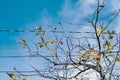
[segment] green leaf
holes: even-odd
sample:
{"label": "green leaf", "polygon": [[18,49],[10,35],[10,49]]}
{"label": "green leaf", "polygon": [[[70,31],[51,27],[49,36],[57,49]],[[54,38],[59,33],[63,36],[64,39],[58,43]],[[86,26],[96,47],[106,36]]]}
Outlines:
{"label": "green leaf", "polygon": [[108,29],[107,33],[110,35],[111,35],[111,33]]}
{"label": "green leaf", "polygon": [[105,41],[104,44],[105,45],[109,44],[109,42],[107,41]]}
{"label": "green leaf", "polygon": [[37,32],[42,31],[42,27],[40,26],[38,27],[37,27],[36,31],[39,31]]}
{"label": "green leaf", "polygon": [[7,75],[11,78],[17,78],[16,74],[11,73],[7,73]]}
{"label": "green leaf", "polygon": [[116,32],[114,31],[110,32],[113,34],[116,34]]}
{"label": "green leaf", "polygon": [[26,41],[23,39],[22,39],[18,42],[21,44],[25,44]]}
{"label": "green leaf", "polygon": [[43,43],[42,41],[39,46],[41,48],[45,45],[44,41]]}
{"label": "green leaf", "polygon": [[36,36],[39,36],[39,33],[36,33]]}
{"label": "green leaf", "polygon": [[26,41],[23,39],[22,38],[19,42],[20,45],[21,43],[24,49],[26,46]]}
{"label": "green leaf", "polygon": [[112,40],[114,37],[115,36],[110,35],[109,38],[110,39]]}
{"label": "green leaf", "polygon": [[40,30],[41,32],[42,28],[40,25],[37,30]]}

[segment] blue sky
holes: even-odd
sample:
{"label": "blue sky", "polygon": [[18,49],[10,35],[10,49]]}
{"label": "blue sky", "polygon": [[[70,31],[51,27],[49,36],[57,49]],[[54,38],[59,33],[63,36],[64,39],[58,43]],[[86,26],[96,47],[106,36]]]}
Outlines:
{"label": "blue sky", "polygon": [[[60,10],[62,6],[61,6],[64,2],[64,0],[56,0],[58,1],[52,0],[19,0],[0,0],[0,29],[5,30],[5,29],[14,30],[12,29],[20,30],[18,29],[25,30],[31,30],[33,29],[40,24],[43,25],[43,20],[47,21],[46,19],[48,18],[48,22],[50,19],[48,17],[53,18],[51,17],[55,17],[56,18],[58,14],[57,15],[58,10]],[[25,35],[27,33],[14,33],[0,32],[0,50],[18,50],[22,49],[18,42],[21,37],[24,37],[21,35]],[[1,65],[0,71],[9,70],[13,70],[14,66],[15,66],[20,69],[24,68],[24,69],[28,70],[31,68],[28,65],[26,58],[21,60],[21,58],[17,59],[7,59],[2,58],[1,60],[0,58],[0,67]],[[6,53],[0,52],[0,55],[20,55],[24,53],[16,53],[10,52]],[[3,80],[9,80],[9,77],[4,73],[0,73],[0,79]],[[34,78],[32,78],[29,80],[38,80]],[[36,63],[41,61],[35,60],[33,61],[37,62]],[[24,67],[21,66],[25,65],[24,66]],[[45,20],[44,18],[45,16]],[[37,79],[39,80],[39,78]]]}
{"label": "blue sky", "polygon": [[[96,2],[96,0],[0,0],[0,30],[7,30],[5,29],[11,30],[15,29],[20,30],[31,30],[40,25],[44,27],[46,30],[45,25],[50,24],[55,25],[53,26],[58,26],[57,23],[59,21],[63,23],[64,27],[66,30],[83,31],[91,31],[92,29],[88,27],[82,26],[74,26],[67,23],[73,22],[71,23],[76,23],[80,24],[80,20],[82,17],[86,17],[90,15],[94,9]],[[0,50],[22,50],[22,48],[18,43],[19,39],[23,37],[27,38],[27,39],[31,38],[31,33],[16,33],[0,32]],[[21,62],[21,59],[6,59],[1,58],[0,61],[0,71],[5,70],[12,70],[15,64],[18,68],[32,69],[27,65],[27,61],[26,59],[22,59],[23,62],[24,60],[24,63]],[[113,0],[108,2],[109,3],[108,8],[105,9],[109,11],[109,12],[113,11],[119,7],[120,3],[120,1],[118,0]],[[9,80],[9,77],[5,75],[7,74],[0,73],[0,79],[3,80]],[[115,25],[116,23],[116,27],[111,26],[116,30],[119,30],[120,20],[118,19],[117,18]],[[0,52],[0,55],[9,55],[13,54],[17,55],[18,53],[6,53]],[[21,65],[25,65],[26,67],[26,68],[21,66]],[[35,59],[36,63],[40,61],[36,60]],[[32,78],[29,80],[33,80]],[[23,54],[24,53],[19,53],[21,54]],[[19,63],[21,64],[16,64]],[[77,34],[76,36],[78,36]]]}
{"label": "blue sky", "polygon": [[[60,8],[61,6],[59,5],[63,4],[63,0],[59,0],[57,1],[51,0],[48,4],[48,0],[18,0],[20,1],[14,0],[10,0],[12,1],[6,0],[1,0],[0,3],[0,29],[25,29],[27,24],[29,24],[35,22],[39,17],[39,21],[41,17],[40,16],[41,13],[46,10],[48,14],[53,15],[51,16],[55,17],[57,16],[57,12]],[[10,44],[10,42],[12,42],[12,40],[10,36],[11,34],[14,37],[20,33],[15,33],[17,34],[13,33],[9,34],[10,33],[4,33],[2,34],[1,32],[0,36],[1,40],[0,44],[6,47],[4,44],[5,43]],[[31,26],[27,26],[27,30],[29,30],[32,28],[30,27],[34,28],[36,26],[32,26],[32,25]],[[6,41],[8,40],[8,37],[10,41]],[[11,43],[11,45],[12,44],[14,43]],[[4,42],[5,40],[6,42]]]}

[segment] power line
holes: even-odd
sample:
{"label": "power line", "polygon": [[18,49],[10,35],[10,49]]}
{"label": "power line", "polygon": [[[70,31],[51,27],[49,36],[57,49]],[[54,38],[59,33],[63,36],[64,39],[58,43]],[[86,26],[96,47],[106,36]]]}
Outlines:
{"label": "power line", "polygon": [[[30,58],[33,57],[31,58],[36,57],[41,57],[41,56],[37,54],[33,54],[31,55],[4,55],[0,56],[0,58]],[[19,52],[17,51],[21,52],[24,51],[24,52],[28,52],[25,50],[11,50],[10,52],[17,52],[15,51]],[[55,56],[43,55],[44,57],[51,58]],[[75,54],[73,55],[73,54],[70,56],[74,56],[72,57],[77,56],[80,54]],[[60,55],[57,57],[66,57],[64,55]],[[50,52],[46,50],[46,51],[43,50],[42,52]],[[118,54],[117,52],[119,51],[114,51],[114,55],[115,53]],[[58,51],[61,52],[65,52],[63,51]],[[3,50],[3,52],[5,52],[5,50]],[[0,50],[1,53],[2,51],[2,50]],[[8,53],[9,51],[10,50],[7,51]],[[76,52],[78,52],[77,50]],[[39,50],[39,52],[40,52],[40,51]],[[67,54],[67,51],[66,52]],[[72,50],[72,52],[73,52],[73,51]],[[74,52],[75,52],[75,51],[74,50]],[[113,53],[113,52],[112,51],[112,53]]]}
{"label": "power line", "polygon": [[[36,73],[38,71],[21,71],[23,70],[19,71],[21,73]],[[16,71],[0,71],[0,73],[19,73]],[[41,72],[47,72],[49,71],[38,70]]]}
{"label": "power line", "polygon": [[[92,33],[90,34],[95,34],[95,32],[88,32],[76,31],[66,31],[54,30],[50,31],[52,30],[4,30],[0,29],[0,32],[23,32],[21,33],[28,32],[32,32],[30,33],[39,32],[48,32],[61,33],[75,33],[86,34],[90,33],[88,34]],[[120,34],[119,32],[115,32],[115,34]],[[109,34],[106,32],[104,32],[104,34]]]}
{"label": "power line", "polygon": [[[22,56],[0,56],[0,58],[24,58],[37,57],[42,57],[38,55],[24,55]],[[52,56],[43,56],[46,57],[54,57]],[[64,56],[60,56],[58,57],[62,57]]]}
{"label": "power line", "polygon": [[[32,53],[43,52],[51,52],[49,51],[58,52],[66,52],[64,53],[73,52],[80,52],[80,50],[76,51],[78,50],[73,50],[69,51],[65,50],[67,51],[63,50],[31,50],[31,52],[34,52]],[[0,52],[8,53],[12,52],[16,53],[17,52],[23,52],[27,53],[30,52],[29,50],[0,50]],[[119,51],[117,50],[113,50],[109,51],[105,50],[95,50],[93,51],[99,52],[99,51],[103,52],[107,52],[116,53]],[[86,49],[86,51],[87,51],[87,50]]]}
{"label": "power line", "polygon": [[[0,50],[0,52],[29,52],[29,50]],[[35,50],[31,50],[31,51],[36,52],[49,52],[51,50],[37,50],[39,51]],[[61,50],[52,50],[55,51],[62,52],[60,51],[64,52]]]}
{"label": "power line", "polygon": [[[43,70],[45,69],[42,69],[37,71],[35,70],[28,70],[30,71],[26,70],[16,70],[18,71],[14,70],[1,70],[0,73],[19,73],[17,72],[22,73],[37,73],[38,71],[41,72],[51,72],[47,69]],[[58,71],[67,70],[65,69],[54,69],[55,71],[60,70]]]}
{"label": "power line", "polygon": [[0,32],[50,32],[63,33],[95,33],[93,32],[86,32],[74,31],[63,31],[53,30],[54,31],[46,30],[42,31],[44,30],[40,31],[42,30],[0,30]]}

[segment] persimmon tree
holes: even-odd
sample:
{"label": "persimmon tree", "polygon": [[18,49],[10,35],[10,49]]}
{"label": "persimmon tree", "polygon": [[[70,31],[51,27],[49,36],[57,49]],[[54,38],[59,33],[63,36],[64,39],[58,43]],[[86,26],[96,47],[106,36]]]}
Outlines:
{"label": "persimmon tree", "polygon": [[[44,30],[41,26],[36,28],[34,31],[37,34],[35,34],[38,39],[37,41],[31,41],[36,48],[36,50],[33,50],[29,45],[25,39],[22,39],[18,42],[23,45],[23,47],[28,49],[30,53],[32,61],[32,57],[37,56],[43,58],[45,62],[45,66],[41,68],[43,69],[41,70],[45,70],[45,72],[41,72],[40,69],[36,68],[33,64],[29,64],[36,72],[36,74],[30,74],[25,75],[21,73],[16,69],[14,69],[18,72],[18,76],[28,76],[35,75],[52,80],[73,80],[71,79],[78,80],[89,80],[91,76],[97,80],[118,80],[118,77],[116,76],[120,70],[120,69],[116,67],[120,67],[119,63],[120,41],[120,35],[115,31],[111,29],[108,29],[111,23],[118,17],[120,9],[112,13],[108,13],[107,15],[103,15],[104,9],[107,5],[106,3],[105,5],[105,0],[97,0],[97,2],[95,10],[91,15],[92,17],[83,18],[84,22],[85,23],[89,25],[89,27],[93,28],[94,31],[88,32],[80,32],[68,31],[64,30],[64,25],[61,24],[63,23],[58,22],[58,23],[61,28],[60,30],[57,28],[49,24],[47,26],[49,30]],[[45,52],[50,54],[42,54],[41,51],[47,51]],[[75,34],[79,34],[77,37],[73,35]],[[95,43],[91,43],[91,41],[93,42]],[[95,72],[95,74],[91,73]],[[91,74],[92,76],[89,75]]]}

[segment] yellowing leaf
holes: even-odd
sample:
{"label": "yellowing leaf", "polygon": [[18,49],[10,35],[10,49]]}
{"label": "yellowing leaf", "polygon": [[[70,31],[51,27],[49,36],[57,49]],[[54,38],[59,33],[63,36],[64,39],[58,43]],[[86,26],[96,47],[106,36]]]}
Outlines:
{"label": "yellowing leaf", "polygon": [[95,55],[96,51],[92,51],[91,54],[91,55]]}
{"label": "yellowing leaf", "polygon": [[82,55],[78,55],[77,58],[77,60],[82,60],[83,58],[83,56]]}
{"label": "yellowing leaf", "polygon": [[101,33],[101,28],[99,26],[97,30],[97,35],[99,36]]}
{"label": "yellowing leaf", "polygon": [[52,56],[54,52],[53,50],[49,50],[49,54]]}
{"label": "yellowing leaf", "polygon": [[58,42],[62,45],[65,43],[62,41]]}
{"label": "yellowing leaf", "polygon": [[90,54],[90,50],[88,50],[84,53]]}
{"label": "yellowing leaf", "polygon": [[91,55],[93,55],[97,52],[95,50],[91,49],[90,49],[85,52]]}
{"label": "yellowing leaf", "polygon": [[95,55],[96,51],[92,49],[91,51],[90,49],[90,54],[93,55]]}
{"label": "yellowing leaf", "polygon": [[97,34],[99,37],[101,33],[103,33],[104,28],[102,28],[98,27],[97,30]]}
{"label": "yellowing leaf", "polygon": [[35,29],[38,31],[42,31],[42,27],[40,26]]}
{"label": "yellowing leaf", "polygon": [[53,44],[54,44],[54,40],[50,40],[50,43]]}
{"label": "yellowing leaf", "polygon": [[24,78],[21,80],[30,80],[28,78]]}
{"label": "yellowing leaf", "polygon": [[12,78],[12,80],[17,80],[17,78]]}
{"label": "yellowing leaf", "polygon": [[54,44],[54,40],[47,40],[46,43],[47,45],[49,43]]}
{"label": "yellowing leaf", "polygon": [[115,61],[117,64],[120,60],[118,59],[120,58],[116,56]]}
{"label": "yellowing leaf", "polygon": [[112,50],[112,45],[111,44],[107,44],[107,48],[108,50]]}

